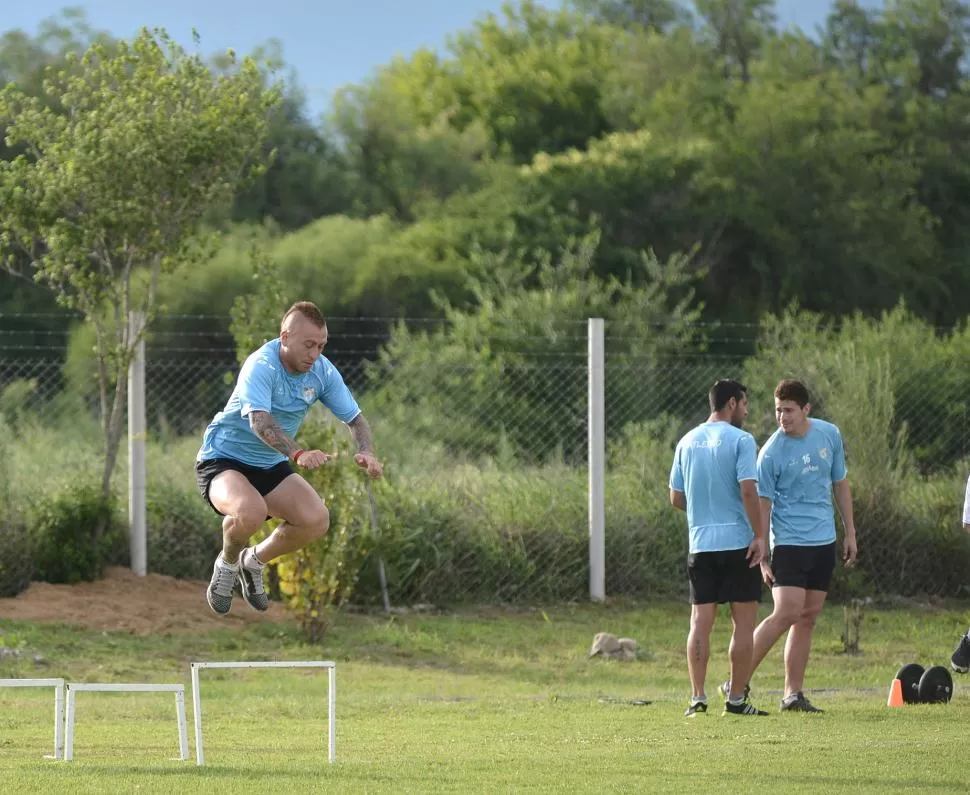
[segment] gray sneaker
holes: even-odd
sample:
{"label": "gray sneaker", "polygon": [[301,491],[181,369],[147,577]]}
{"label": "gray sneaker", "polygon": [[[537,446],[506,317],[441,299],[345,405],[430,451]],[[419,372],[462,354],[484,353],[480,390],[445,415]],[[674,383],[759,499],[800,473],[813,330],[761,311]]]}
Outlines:
{"label": "gray sneaker", "polygon": [[252,548],[246,548],[240,557],[239,576],[240,590],[243,598],[251,608],[260,611],[266,611],[269,607],[269,600],[264,587],[262,567],[254,565],[249,567],[246,562],[253,554]]}
{"label": "gray sneaker", "polygon": [[207,601],[210,607],[216,614],[225,615],[230,611],[232,600],[232,589],[238,575],[238,567],[232,567],[225,563],[220,553],[214,564],[212,577],[206,593]]}
{"label": "gray sneaker", "polygon": [[780,704],[780,711],[804,712],[813,713],[823,713],[823,710],[814,706],[804,695],[801,690],[791,694],[782,700]]}

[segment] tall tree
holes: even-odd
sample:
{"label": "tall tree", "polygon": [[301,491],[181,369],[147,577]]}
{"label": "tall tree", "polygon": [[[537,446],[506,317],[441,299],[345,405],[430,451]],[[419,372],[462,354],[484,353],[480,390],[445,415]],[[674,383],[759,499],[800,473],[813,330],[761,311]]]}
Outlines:
{"label": "tall tree", "polygon": [[320,217],[352,211],[354,202],[352,174],[344,156],[322,130],[307,119],[304,97],[291,88],[284,95],[271,117],[263,153],[270,161],[267,171],[235,199],[232,215],[234,221],[262,221],[270,219],[285,230],[297,229]]}
{"label": "tall tree", "polygon": [[691,14],[676,0],[572,0],[572,5],[582,13],[588,14],[598,21],[624,28],[638,28],[663,34],[669,32],[672,28],[691,23]]}
{"label": "tall tree", "polygon": [[745,83],[749,81],[752,62],[758,55],[765,41],[773,35],[777,18],[775,10],[775,0],[694,0],[694,5],[703,22],[703,27],[721,61],[726,76],[735,76]]}
{"label": "tall tree", "polygon": [[266,131],[268,114],[278,103],[278,92],[264,88],[264,77],[255,61],[245,58],[232,73],[216,77],[200,57],[189,55],[163,32],[143,30],[134,40],[109,47],[97,42],[81,56],[68,53],[64,68],[48,73],[41,96],[32,96],[14,83],[0,91],[0,117],[12,145],[24,147],[26,153],[0,165],[0,252],[4,266],[53,290],[62,306],[81,311],[96,330],[104,445],[102,488],[108,493],[123,430],[127,368],[141,333],[129,333],[128,311],[141,310],[150,318],[157,309],[156,292],[160,276],[177,262],[199,261],[203,254],[204,222],[213,208],[230,202],[239,184],[261,167],[258,157]]}

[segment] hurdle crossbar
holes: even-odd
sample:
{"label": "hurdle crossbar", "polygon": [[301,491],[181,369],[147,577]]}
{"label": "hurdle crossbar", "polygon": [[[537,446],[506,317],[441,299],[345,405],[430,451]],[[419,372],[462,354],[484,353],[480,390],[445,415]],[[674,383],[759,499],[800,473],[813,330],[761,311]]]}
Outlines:
{"label": "hurdle crossbar", "polygon": [[202,729],[201,695],[199,673],[202,669],[280,668],[328,668],[328,697],[327,702],[328,724],[328,748],[329,762],[334,764],[336,747],[335,740],[336,728],[335,717],[336,681],[335,662],[331,661],[235,661],[233,662],[195,662],[190,665],[193,700],[197,765],[204,766],[204,757]]}
{"label": "hurdle crossbar", "polygon": [[185,761],[189,758],[187,734],[187,723],[185,709],[185,689],[183,684],[125,683],[69,683],[65,686],[67,690],[66,725],[66,740],[64,754],[65,761],[73,760],[74,731],[75,723],[75,696],[78,691],[101,692],[174,692],[176,705],[176,715],[178,723],[180,759]]}
{"label": "hurdle crossbar", "polygon": [[56,760],[62,760],[64,756],[64,715],[65,693],[65,680],[61,678],[9,678],[0,680],[0,687],[54,687],[54,752],[52,758]]}

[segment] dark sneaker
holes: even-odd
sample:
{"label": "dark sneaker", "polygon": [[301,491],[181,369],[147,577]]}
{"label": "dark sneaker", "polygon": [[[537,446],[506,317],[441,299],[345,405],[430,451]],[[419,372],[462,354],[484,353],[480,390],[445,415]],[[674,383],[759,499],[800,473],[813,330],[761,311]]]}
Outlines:
{"label": "dark sneaker", "polygon": [[239,576],[240,589],[242,597],[251,608],[260,611],[266,611],[269,607],[269,600],[264,588],[262,567],[255,565],[249,566],[246,562],[252,555],[252,548],[247,548],[240,557]]}
{"label": "dark sneaker", "polygon": [[951,667],[955,672],[963,674],[970,671],[970,639],[964,634],[961,638],[958,646],[951,657]]}
{"label": "dark sneaker", "polygon": [[[726,700],[730,698],[731,681],[726,679],[722,684],[720,689]],[[750,683],[745,685],[744,692],[744,698],[747,702],[751,690]]]}
{"label": "dark sneaker", "polygon": [[238,568],[230,566],[224,562],[220,553],[213,567],[213,573],[206,594],[208,604],[213,611],[220,615],[225,615],[230,611],[232,600],[232,589],[238,575]]}
{"label": "dark sneaker", "polygon": [[782,700],[780,706],[780,711],[784,712],[787,711],[817,713],[821,713],[825,712],[811,704],[801,691],[799,691],[790,695]]}
{"label": "dark sneaker", "polygon": [[701,713],[706,713],[708,709],[708,705],[706,701],[700,701],[696,702],[692,702],[685,712],[685,717],[693,717]]}
{"label": "dark sneaker", "polygon": [[729,701],[725,701],[725,707],[723,715],[763,716],[770,714],[757,708],[750,704],[746,699],[740,704],[733,704]]}

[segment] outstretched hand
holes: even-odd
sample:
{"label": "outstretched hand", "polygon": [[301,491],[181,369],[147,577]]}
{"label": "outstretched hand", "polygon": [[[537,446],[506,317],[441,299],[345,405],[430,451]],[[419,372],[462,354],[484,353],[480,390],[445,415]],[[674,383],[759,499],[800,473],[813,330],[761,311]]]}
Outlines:
{"label": "outstretched hand", "polygon": [[338,453],[330,453],[317,450],[309,450],[299,453],[294,462],[299,466],[311,470],[317,469],[325,464],[329,461],[338,457]]}
{"label": "outstretched hand", "polygon": [[360,468],[364,469],[371,478],[376,479],[382,477],[383,467],[379,460],[372,453],[357,453],[354,457],[354,461]]}

